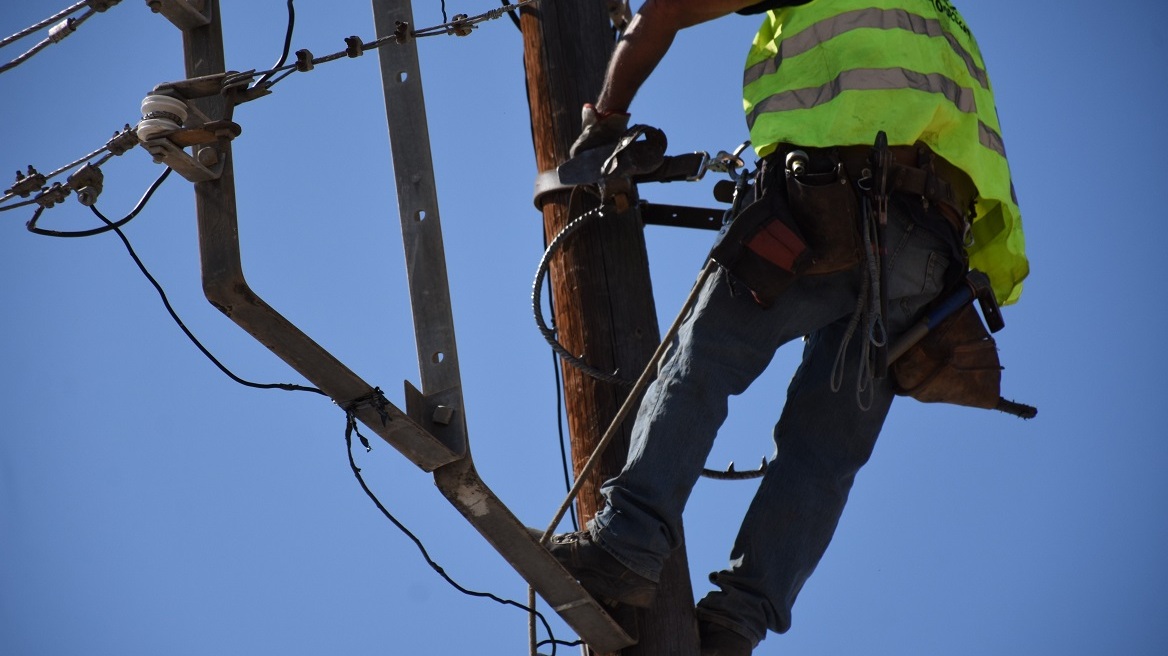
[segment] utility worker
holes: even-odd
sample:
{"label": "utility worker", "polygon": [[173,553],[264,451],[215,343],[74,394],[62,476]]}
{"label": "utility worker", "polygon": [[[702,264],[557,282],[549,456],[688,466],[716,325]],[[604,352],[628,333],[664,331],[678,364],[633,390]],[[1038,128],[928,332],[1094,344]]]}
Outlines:
{"label": "utility worker", "polygon": [[[923,310],[972,266],[988,274],[999,303],[1015,302],[1028,271],[1017,208],[991,88],[980,51],[960,13],[945,0],[646,0],[615,47],[599,98],[583,110],[583,131],[572,154],[615,142],[627,127],[629,102],[668,50],[678,30],[732,13],[766,13],[746,61],[744,101],[752,143],[761,159],[751,202],[725,232],[722,265],[706,282],[639,409],[625,469],[602,487],[605,505],[584,531],[553,536],[548,548],[596,597],[637,606],[651,606],[663,563],[680,541],[682,512],[726,414],[728,397],[745,391],[783,343],[805,337],[803,360],[792,380],[774,434],[776,451],[733,544],[729,567],[710,576],[717,587],[696,605],[703,656],[748,655],[769,631],[787,632],[795,598],[823,555],[834,532],[858,470],[868,461],[897,388],[894,377],[885,375],[877,353],[921,317]],[[788,219],[774,230],[734,236],[735,227],[758,206]],[[762,266],[744,266],[737,258],[763,260]]]}

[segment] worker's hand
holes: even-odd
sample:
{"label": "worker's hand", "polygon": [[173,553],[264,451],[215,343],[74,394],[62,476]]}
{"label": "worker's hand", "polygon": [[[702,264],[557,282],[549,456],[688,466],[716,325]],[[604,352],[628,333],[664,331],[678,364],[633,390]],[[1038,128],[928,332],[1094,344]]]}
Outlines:
{"label": "worker's hand", "polygon": [[601,113],[591,104],[585,104],[582,111],[582,132],[580,136],[571,147],[570,154],[573,158],[581,152],[609,144],[615,144],[626,132],[630,115],[623,112]]}

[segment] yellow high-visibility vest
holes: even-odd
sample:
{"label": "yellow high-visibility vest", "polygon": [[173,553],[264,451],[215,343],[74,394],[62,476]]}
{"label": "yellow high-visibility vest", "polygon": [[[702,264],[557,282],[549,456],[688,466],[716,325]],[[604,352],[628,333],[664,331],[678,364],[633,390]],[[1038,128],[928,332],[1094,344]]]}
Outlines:
{"label": "yellow high-visibility vest", "polygon": [[752,142],[761,158],[783,143],[820,147],[872,144],[877,131],[886,131],[891,146],[921,143],[969,175],[978,190],[969,252],[970,266],[988,273],[1000,304],[1015,303],[1028,272],[1021,221],[991,86],[978,44],[957,10],[946,0],[812,0],[809,4],[769,11],[752,45],[744,74],[744,104]]}

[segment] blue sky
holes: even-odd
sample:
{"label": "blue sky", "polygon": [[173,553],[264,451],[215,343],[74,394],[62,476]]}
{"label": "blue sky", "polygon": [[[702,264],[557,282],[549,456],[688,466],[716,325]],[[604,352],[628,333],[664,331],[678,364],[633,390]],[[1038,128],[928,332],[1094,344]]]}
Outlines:
{"label": "blue sky", "polygon": [[[901,400],[894,407],[873,460],[861,474],[833,545],[796,605],[792,631],[766,639],[757,654],[1148,655],[1168,653],[1168,463],[1162,251],[1168,237],[1162,202],[1168,135],[1163,119],[1168,9],[1151,1],[1041,3],[967,0],[958,4],[981,44],[995,85],[1034,270],[1000,337],[1005,395],[1040,407],[1037,420]],[[24,208],[0,214],[0,409],[0,654],[527,654],[524,614],[455,592],[426,567],[413,546],[369,504],[346,465],[343,412],[316,395],[245,389],[228,380],[187,342],[113,235],[63,241],[28,234]],[[503,18],[465,38],[437,37],[419,42],[472,446],[482,477],[525,523],[544,525],[562,497],[552,358],[531,319],[529,293],[542,248],[541,220],[530,204],[534,167],[518,32]],[[372,54],[293,76],[234,115],[244,132],[234,145],[245,271],[258,294],[400,406],[402,379],[418,381],[379,70]],[[77,33],[0,77],[0,171],[56,168],[100,146],[117,128],[138,118],[138,102],[157,83],[183,78],[180,33],[140,2],[127,1],[90,20]],[[733,149],[746,138],[739,100],[740,67],[757,19],[734,17],[686,32],[632,107],[635,120],[664,128],[674,151]],[[191,329],[237,374],[259,382],[300,382],[291,370],[201,298],[192,186],[173,175],[126,232]],[[429,478],[382,442],[358,459],[375,492],[462,585],[522,600],[526,586],[440,496]],[[770,452],[770,431],[799,350],[788,346],[749,392],[736,399],[710,462],[753,463]],[[698,595],[707,589],[706,572],[722,567],[753,484],[702,481],[687,510],[690,562]],[[646,231],[658,311],[667,326],[700,267],[712,235],[650,226]],[[230,68],[265,68],[275,61],[285,33],[285,1],[255,0],[223,8]],[[343,49],[345,35],[374,38],[369,4],[300,1],[294,47],[324,54]],[[108,163],[99,208],[112,218],[126,212],[161,170],[139,149]],[[641,189],[649,201],[710,205],[713,180]],[[69,4],[40,0],[5,5],[0,32],[9,35]],[[64,230],[94,227],[94,218],[72,199],[42,217],[42,226]],[[493,2],[447,0],[449,14],[486,12]],[[437,3],[416,5],[417,24],[442,22]],[[3,49],[4,62],[32,40]],[[553,618],[558,637],[574,637]]]}

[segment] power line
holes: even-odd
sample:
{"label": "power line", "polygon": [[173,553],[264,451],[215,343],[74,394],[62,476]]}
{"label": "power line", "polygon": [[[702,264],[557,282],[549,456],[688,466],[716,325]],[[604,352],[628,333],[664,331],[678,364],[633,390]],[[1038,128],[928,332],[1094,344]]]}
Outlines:
{"label": "power line", "polygon": [[[445,9],[443,5],[443,24],[416,29],[403,22],[399,22],[395,33],[367,43],[357,36],[345,37],[346,49],[315,58],[310,50],[304,49],[296,51],[297,62],[288,64],[280,63],[269,69],[261,71],[248,71],[231,80],[236,82],[245,77],[260,75],[260,80],[253,86],[269,89],[293,72],[308,72],[318,65],[345,58],[356,58],[368,51],[377,49],[393,43],[402,43],[411,38],[420,38],[443,35],[467,36],[481,23],[495,19],[541,0],[524,0],[514,4],[504,2],[503,6],[472,16],[457,14],[450,20],[446,20]],[[289,36],[292,28],[292,11],[290,2]]]}
{"label": "power line", "polygon": [[[156,279],[152,276],[135,252],[129,241],[120,229],[115,228],[114,231],[119,237],[137,266],[158,293],[168,313],[191,342],[218,368],[226,375],[234,381],[245,386],[258,389],[278,389],[288,391],[302,391],[325,395],[322,391],[316,388],[292,384],[277,383],[273,384],[265,384],[248,381],[236,375],[218,360],[194,335],[181,320],[170,303],[165,292]],[[98,214],[99,218],[109,223],[108,219]],[[91,208],[96,214],[98,210]]]}
{"label": "power line", "polygon": [[78,238],[92,236],[119,229],[137,216],[155,192],[173,171],[168,167],[164,171],[147,190],[132,210],[124,217],[116,221],[111,221],[91,205],[91,210],[107,225],[87,230],[73,231],[61,231],[49,230],[37,227],[38,219],[46,208],[44,205],[37,209],[32,218],[26,225],[27,230],[37,235],[65,238]]}
{"label": "power line", "polygon": [[[44,28],[63,18],[50,28],[48,36],[27,51],[6,64],[0,66],[1,74],[19,65],[53,43],[58,43],[71,34],[82,24],[96,13],[103,12],[120,2],[120,0],[83,0],[15,34],[0,40],[0,47],[4,47]],[[86,6],[90,8],[78,18],[64,18]]]}
{"label": "power line", "polygon": [[431,567],[441,578],[458,591],[467,596],[489,599],[499,604],[517,608],[538,618],[549,636],[541,645],[550,644],[552,648],[552,656],[556,656],[556,645],[575,646],[582,643],[557,640],[545,616],[533,607],[513,600],[500,597],[492,593],[472,590],[463,586],[453,579],[430,555],[423,542],[396,517],[385,506],[367,484],[353,456],[352,436],[356,434],[366,451],[371,451],[370,441],[359,431],[353,407],[347,407],[345,437],[347,455],[352,472],[365,493],[383,515],[417,547],[427,565]]}
{"label": "power line", "polygon": [[293,36],[295,23],[295,17],[294,0],[288,0],[287,4],[288,18],[286,32],[281,55],[272,70],[264,75],[256,82],[256,86],[262,86],[270,79],[274,72],[284,66],[289,53]]}
{"label": "power line", "polygon": [[235,382],[245,386],[260,389],[279,389],[287,391],[302,391],[325,395],[317,388],[285,383],[267,384],[251,382],[236,375],[218,360],[198,339],[183,322],[171,304],[165,291],[158,281],[149,271],[138,255],[128,239],[120,228],[140,212],[156,190],[167,177],[171,169],[167,169],[151,186],[131,212],[126,217],[115,222],[110,220],[94,206],[89,207],[96,217],[105,224],[105,228],[87,231],[88,234],[67,233],[51,233],[54,231],[31,231],[58,237],[65,236],[74,237],[89,236],[103,232],[112,231],[119,237],[130,256],[139,269],[156,291],[169,315],[187,337],[214,365]]}
{"label": "power line", "polygon": [[15,34],[0,40],[0,48],[4,47],[29,35],[36,32],[77,11],[88,4],[87,0],[83,0],[67,8]]}
{"label": "power line", "polygon": [[[127,124],[122,130],[114,133],[114,136],[101,147],[74,161],[47,174],[42,174],[31,165],[27,166],[27,172],[23,174],[17,171],[15,183],[0,196],[0,204],[19,196],[25,199],[34,192],[43,192],[47,182],[61,174],[82,164],[89,163],[98,168],[114,156],[119,156],[134,148],[139,142],[134,129]],[[37,202],[36,198],[32,200],[1,207],[0,212]],[[109,153],[95,162],[91,161],[103,153]]]}

